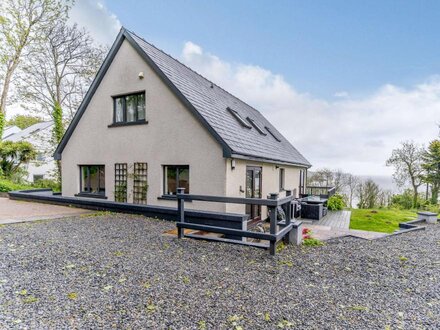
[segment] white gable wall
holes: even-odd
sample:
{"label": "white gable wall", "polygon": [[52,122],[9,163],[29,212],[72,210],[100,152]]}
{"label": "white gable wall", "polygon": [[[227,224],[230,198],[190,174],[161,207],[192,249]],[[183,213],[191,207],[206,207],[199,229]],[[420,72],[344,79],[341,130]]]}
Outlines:
{"label": "white gable wall", "polygon": [[[132,174],[134,162],[148,162],[148,188],[147,203],[153,205],[176,206],[176,202],[157,199],[163,194],[163,165],[190,165],[190,192],[195,194],[226,195],[226,163],[220,145],[168,88],[128,42],[124,41],[62,153],[62,195],[73,196],[79,192],[80,178],[79,165],[105,165],[106,196],[110,200],[114,200],[114,163],[127,163]],[[149,124],[108,128],[113,121],[113,95],[125,94],[145,90],[146,95],[146,117]],[[224,211],[226,207],[221,204],[194,202],[186,204],[190,208],[197,208],[209,210]],[[132,202],[132,179],[128,179],[128,202]],[[139,72],[144,72],[144,79],[138,79]]]}

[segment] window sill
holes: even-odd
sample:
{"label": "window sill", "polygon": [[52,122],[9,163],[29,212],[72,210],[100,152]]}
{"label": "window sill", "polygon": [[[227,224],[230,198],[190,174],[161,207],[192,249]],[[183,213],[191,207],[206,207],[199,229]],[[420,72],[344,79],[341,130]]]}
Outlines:
{"label": "window sill", "polygon": [[[177,199],[176,195],[163,195],[156,198],[159,200],[164,200],[177,201]],[[185,202],[190,202],[191,204],[192,200],[185,200]]]}
{"label": "window sill", "polygon": [[74,197],[81,197],[92,198],[103,199],[107,199],[108,197],[104,195],[99,194],[85,193],[79,193],[74,195],[76,196]]}
{"label": "window sill", "polygon": [[123,122],[113,123],[107,126],[110,128],[114,127],[129,126],[143,125],[148,124],[148,121],[137,121],[133,122]]}

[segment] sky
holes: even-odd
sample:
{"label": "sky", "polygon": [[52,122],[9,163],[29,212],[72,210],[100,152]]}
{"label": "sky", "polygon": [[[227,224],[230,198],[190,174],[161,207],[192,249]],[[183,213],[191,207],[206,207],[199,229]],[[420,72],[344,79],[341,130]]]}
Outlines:
{"label": "sky", "polygon": [[259,110],[303,153],[316,168],[328,167],[362,175],[391,175],[392,169],[385,166],[386,160],[401,141],[410,140],[425,145],[438,136],[440,119],[440,45],[438,41],[440,1],[391,1],[387,0],[367,1],[244,1],[191,1],[77,0],[70,19],[87,28],[98,43],[111,44],[122,25],[136,33]]}

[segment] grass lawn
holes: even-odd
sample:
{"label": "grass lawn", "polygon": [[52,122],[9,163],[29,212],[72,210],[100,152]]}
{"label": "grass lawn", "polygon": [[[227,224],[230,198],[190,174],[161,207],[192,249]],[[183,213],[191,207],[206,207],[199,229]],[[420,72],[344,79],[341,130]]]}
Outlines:
{"label": "grass lawn", "polygon": [[417,215],[415,211],[408,210],[388,209],[352,209],[350,225],[350,229],[354,229],[390,233],[399,228],[397,224],[410,220],[415,219]]}

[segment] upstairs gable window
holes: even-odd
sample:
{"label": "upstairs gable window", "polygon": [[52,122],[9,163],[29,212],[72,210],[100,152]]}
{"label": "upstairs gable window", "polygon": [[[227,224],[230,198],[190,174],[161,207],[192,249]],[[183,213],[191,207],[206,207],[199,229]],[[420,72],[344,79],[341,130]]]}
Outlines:
{"label": "upstairs gable window", "polygon": [[114,124],[132,123],[145,122],[146,115],[145,114],[145,92],[141,92],[139,93],[130,94],[119,96],[113,97],[114,101]]}

